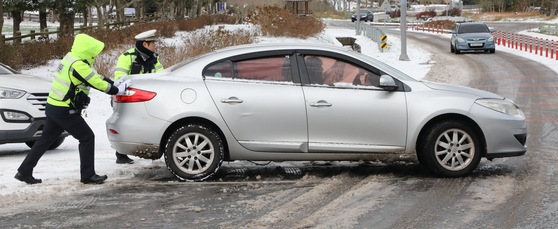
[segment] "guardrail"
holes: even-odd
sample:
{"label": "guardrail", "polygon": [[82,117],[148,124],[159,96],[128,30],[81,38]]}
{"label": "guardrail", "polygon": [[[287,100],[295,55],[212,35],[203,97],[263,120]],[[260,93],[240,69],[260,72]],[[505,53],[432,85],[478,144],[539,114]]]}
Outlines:
{"label": "guardrail", "polygon": [[[4,45],[8,41],[12,41],[16,43],[21,43],[23,38],[29,38],[32,40],[37,39],[35,38],[40,37],[44,39],[48,39],[50,34],[59,34],[59,26],[56,31],[52,31],[50,32],[46,29],[38,33],[35,32],[35,30],[31,30],[29,34],[21,35],[21,31],[17,31],[15,36],[10,37],[5,39],[5,35],[0,35],[0,45]],[[124,26],[129,25],[137,22],[155,20],[161,17],[150,17],[144,19],[119,22],[105,24],[106,29],[110,29],[111,25],[113,27],[120,25]],[[79,33],[83,33],[90,30],[98,29],[98,26],[88,26],[80,25],[79,28],[73,28],[73,32],[79,31]]]}
{"label": "guardrail", "polygon": [[388,47],[385,42],[385,40],[382,40],[382,37],[387,37],[384,32],[384,31],[380,29],[369,24],[361,23],[360,24],[361,30],[359,30],[364,32],[364,34],[363,35],[368,37],[377,43],[379,49],[382,54]]}
{"label": "guardrail", "polygon": [[558,60],[558,44],[553,40],[544,39],[520,34],[515,34],[498,31],[493,34],[495,34],[494,38],[497,45],[507,46],[509,48],[515,49],[531,53],[549,58]]}
{"label": "guardrail", "polygon": [[[556,59],[558,62],[558,41],[545,39],[521,34],[508,33],[500,31],[495,31],[493,34],[496,45],[499,45],[528,53],[533,53],[537,55],[552,59]],[[434,28],[424,27],[424,23],[423,25],[418,24],[414,25],[411,25],[411,30],[418,31],[429,32],[441,34],[446,34],[451,33],[451,31],[440,27]],[[554,27],[558,26],[558,25],[553,25]],[[545,24],[544,22],[539,24]]]}

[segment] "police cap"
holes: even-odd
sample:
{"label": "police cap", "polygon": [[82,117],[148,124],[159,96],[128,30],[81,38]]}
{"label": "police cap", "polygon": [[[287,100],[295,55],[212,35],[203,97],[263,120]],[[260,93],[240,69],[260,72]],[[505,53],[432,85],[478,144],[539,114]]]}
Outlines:
{"label": "police cap", "polygon": [[147,41],[145,42],[159,41],[159,39],[156,39],[155,35],[156,31],[157,30],[150,30],[141,33],[134,37],[139,41]]}

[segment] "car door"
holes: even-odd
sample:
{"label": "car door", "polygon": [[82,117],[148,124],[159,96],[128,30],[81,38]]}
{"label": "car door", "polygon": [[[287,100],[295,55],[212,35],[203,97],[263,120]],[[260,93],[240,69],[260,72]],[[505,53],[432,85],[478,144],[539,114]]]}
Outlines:
{"label": "car door", "polygon": [[350,62],[331,56],[305,55],[299,59],[304,60],[302,73],[308,77],[310,83],[302,85],[305,96],[308,124],[309,152],[398,152],[404,150],[407,128],[407,112],[405,95],[404,91],[386,91],[378,87],[380,74],[386,74],[371,67],[367,69],[357,66]]}
{"label": "car door", "polygon": [[298,74],[291,66],[290,55],[269,54],[273,56],[266,55],[231,61],[229,60],[211,65],[204,72],[206,85],[226,124],[238,142],[247,149],[257,151],[280,152],[306,152],[307,134],[306,113],[303,94]]}

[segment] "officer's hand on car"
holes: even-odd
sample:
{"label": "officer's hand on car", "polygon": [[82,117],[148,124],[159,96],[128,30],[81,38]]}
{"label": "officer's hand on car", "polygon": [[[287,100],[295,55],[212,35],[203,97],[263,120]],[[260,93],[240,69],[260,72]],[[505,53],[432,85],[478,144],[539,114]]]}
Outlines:
{"label": "officer's hand on car", "polygon": [[124,74],[126,75],[121,76],[114,84],[114,85],[118,87],[127,79],[128,75]]}
{"label": "officer's hand on car", "polygon": [[131,79],[128,79],[118,85],[118,90],[119,90],[117,94],[118,95],[123,95],[126,90],[131,84]]}

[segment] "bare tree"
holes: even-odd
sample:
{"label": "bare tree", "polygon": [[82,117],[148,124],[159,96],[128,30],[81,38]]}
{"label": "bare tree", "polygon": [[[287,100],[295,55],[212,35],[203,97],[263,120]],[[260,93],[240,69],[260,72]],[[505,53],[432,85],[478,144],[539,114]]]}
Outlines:
{"label": "bare tree", "polygon": [[3,21],[4,23],[3,14],[3,0],[0,0],[0,31],[2,31],[3,27]]}

